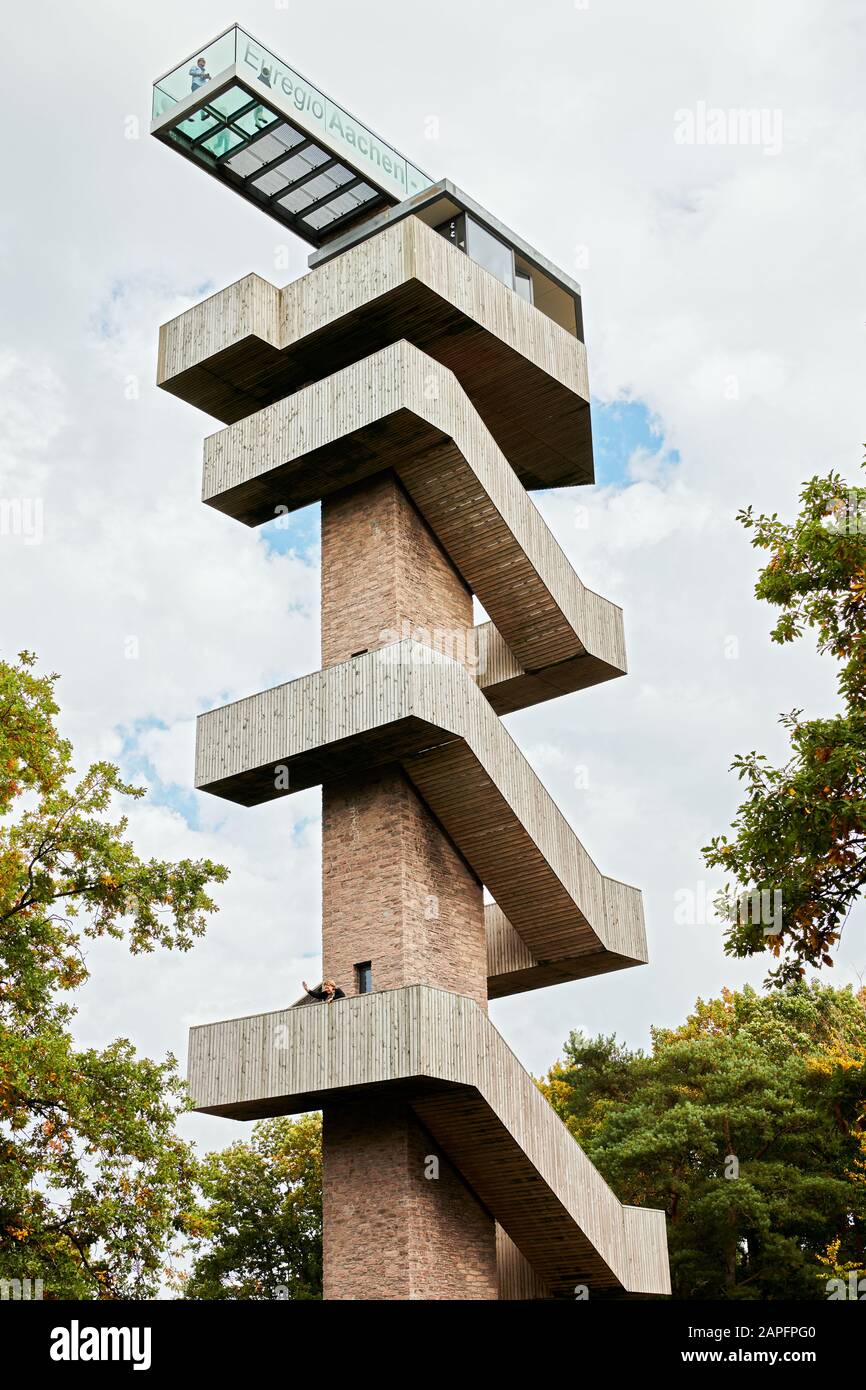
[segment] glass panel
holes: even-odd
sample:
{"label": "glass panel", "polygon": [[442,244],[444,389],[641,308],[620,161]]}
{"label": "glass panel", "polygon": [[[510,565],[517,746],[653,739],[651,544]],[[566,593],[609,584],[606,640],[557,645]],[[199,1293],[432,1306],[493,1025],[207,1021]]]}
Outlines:
{"label": "glass panel", "polygon": [[484,267],[510,288],[514,289],[513,249],[489,232],[467,214],[466,218],[467,238],[467,253],[471,259]]}
{"label": "glass panel", "polygon": [[202,146],[218,157],[228,152],[239,144],[243,142],[243,137],[230,129],[225,127],[206,140],[202,142]]}
{"label": "glass panel", "polygon": [[206,132],[215,128],[220,123],[215,116],[203,110],[194,114],[176,126],[175,128],[194,140]]}
{"label": "glass panel", "polygon": [[208,103],[208,108],[215,111],[223,117],[231,117],[233,113],[250,104],[252,98],[245,90],[237,86],[232,86]]}
{"label": "glass panel", "polygon": [[195,91],[200,91],[203,85],[235,63],[237,30],[233,28],[200,50],[156,83],[154,87],[153,118],[159,116]]}
{"label": "glass panel", "polygon": [[152,119],[156,119],[160,117],[176,103],[178,98],[174,97],[169,90],[165,89],[158,84],[154,84],[152,106]]}
{"label": "glass panel", "polygon": [[517,293],[531,304],[533,300],[532,280],[529,273],[515,266],[515,289]]}
{"label": "glass panel", "polygon": [[409,197],[431,186],[433,180],[427,175],[407,161],[407,176],[406,183],[407,187],[406,196]]}
{"label": "glass panel", "polygon": [[232,123],[235,127],[249,135],[255,134],[278,120],[277,115],[266,107],[260,105],[245,114],[236,118]]}

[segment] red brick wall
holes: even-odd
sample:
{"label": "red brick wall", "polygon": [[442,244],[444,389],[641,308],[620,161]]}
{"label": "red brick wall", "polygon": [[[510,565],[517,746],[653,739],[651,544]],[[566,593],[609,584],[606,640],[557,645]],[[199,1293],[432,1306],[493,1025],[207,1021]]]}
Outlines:
{"label": "red brick wall", "polygon": [[349,488],[322,503],[322,666],[339,663],[362,649],[373,650],[411,635],[461,660],[472,660],[473,597],[394,475],[387,472]]}
{"label": "red brick wall", "polygon": [[[329,1299],[495,1300],[498,1296],[495,1223],[434,1144],[409,1107],[400,1101],[360,1099],[328,1107],[324,1117],[324,1298]],[[428,1155],[439,1158],[439,1178],[425,1177]]]}
{"label": "red brick wall", "polygon": [[323,976],[334,978],[347,994],[357,993],[354,965],[371,960],[374,990],[389,989],[420,982],[470,996],[487,1007],[487,961],[482,888],[399,768],[393,766],[341,780],[323,787],[323,886]]}

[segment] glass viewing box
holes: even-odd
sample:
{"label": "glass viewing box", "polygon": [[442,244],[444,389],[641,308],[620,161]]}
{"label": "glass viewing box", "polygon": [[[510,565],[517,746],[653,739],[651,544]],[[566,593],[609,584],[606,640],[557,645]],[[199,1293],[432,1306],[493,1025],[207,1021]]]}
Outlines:
{"label": "glass viewing box", "polygon": [[154,82],[151,133],[171,145],[316,246],[362,217],[396,204],[431,185],[432,179],[236,24]]}

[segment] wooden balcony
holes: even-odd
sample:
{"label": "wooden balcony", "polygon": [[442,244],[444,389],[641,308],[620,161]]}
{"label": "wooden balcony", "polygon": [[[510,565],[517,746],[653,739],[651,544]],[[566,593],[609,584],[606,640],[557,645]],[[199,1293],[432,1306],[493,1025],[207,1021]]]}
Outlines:
{"label": "wooden balcony", "polygon": [[[251,526],[319,500],[377,472],[393,469],[456,567],[491,616],[505,649],[492,632],[484,634],[481,683],[494,708],[513,709],[620,675],[627,669],[621,609],[584,587],[453,372],[403,340],[325,378],[209,437],[204,445],[203,501]],[[500,677],[484,681],[488,657]]]}
{"label": "wooden balcony", "polygon": [[570,978],[647,961],[641,893],[602,875],[463,665],[421,643],[410,640],[388,646],[198,717],[196,786],[248,806],[386,762],[400,762],[425,802],[498,904],[536,962],[584,958]]}
{"label": "wooden balcony", "polygon": [[403,338],[454,373],[526,488],[553,487],[594,481],[585,345],[471,260],[418,218],[408,217],[280,289],[252,274],[187,311],[161,328],[157,381],[161,387],[230,424]]}
{"label": "wooden balcony", "polygon": [[308,1008],[292,1009],[196,1027],[190,1033],[188,1083],[198,1111],[244,1119],[322,1108],[349,1095],[386,1093],[404,1098],[553,1295],[573,1297],[576,1284],[633,1294],[662,1295],[670,1293],[664,1212],[622,1206],[477,1003],[467,998],[420,984]]}

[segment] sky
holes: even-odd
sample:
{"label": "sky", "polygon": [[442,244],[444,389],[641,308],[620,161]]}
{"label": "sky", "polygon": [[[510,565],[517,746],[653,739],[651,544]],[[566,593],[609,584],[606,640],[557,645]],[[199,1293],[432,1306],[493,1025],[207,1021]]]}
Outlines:
{"label": "sky", "polygon": [[[206,937],[189,953],[132,958],[114,941],[90,950],[91,980],[80,995],[76,1034],[89,1047],[126,1035],[145,1055],[185,1057],[189,1025],[285,1006],[320,969],[320,801],[315,789],[249,811],[192,790],[194,723],[198,712],[319,668],[318,509],[308,507],[288,528],[251,530],[199,503],[202,441],[219,423],[155,387],[158,325],[252,270],[280,285],[305,273],[309,247],[149,136],[150,82],[236,20],[436,177],[447,177],[582,283],[592,398],[597,483],[534,497],[583,581],[625,608],[629,676],[508,717],[506,725],[604,873],[644,888],[650,965],[494,1002],[490,1015],[521,1059],[537,1075],[557,1059],[570,1029],[617,1034],[633,1046],[649,1046],[651,1026],[681,1023],[696,998],[764,979],[768,961],[730,961],[707,909],[720,882],[703,868],[700,847],[728,828],[739,799],[730,759],[754,748],[779,761],[786,747],[778,716],[796,707],[818,716],[836,710],[834,672],[807,641],[782,649],[768,641],[774,614],[752,596],[759,560],[734,516],[744,504],[793,516],[800,483],[833,467],[854,478],[862,457],[866,265],[862,254],[866,151],[862,82],[866,12],[857,2],[638,0],[444,0],[424,8],[391,0],[213,4],[152,0],[140,7],[43,1],[4,18],[6,134],[0,232],[0,498],[23,500],[22,524],[0,533],[0,656],[28,648],[60,676],[61,723],[81,765],[108,757],[149,793],[130,809],[130,829],[142,855],[217,858],[232,870]],[[830,980],[856,983],[866,972],[863,908],[848,924]],[[182,1131],[210,1148],[244,1136],[244,1124],[191,1115]]]}

